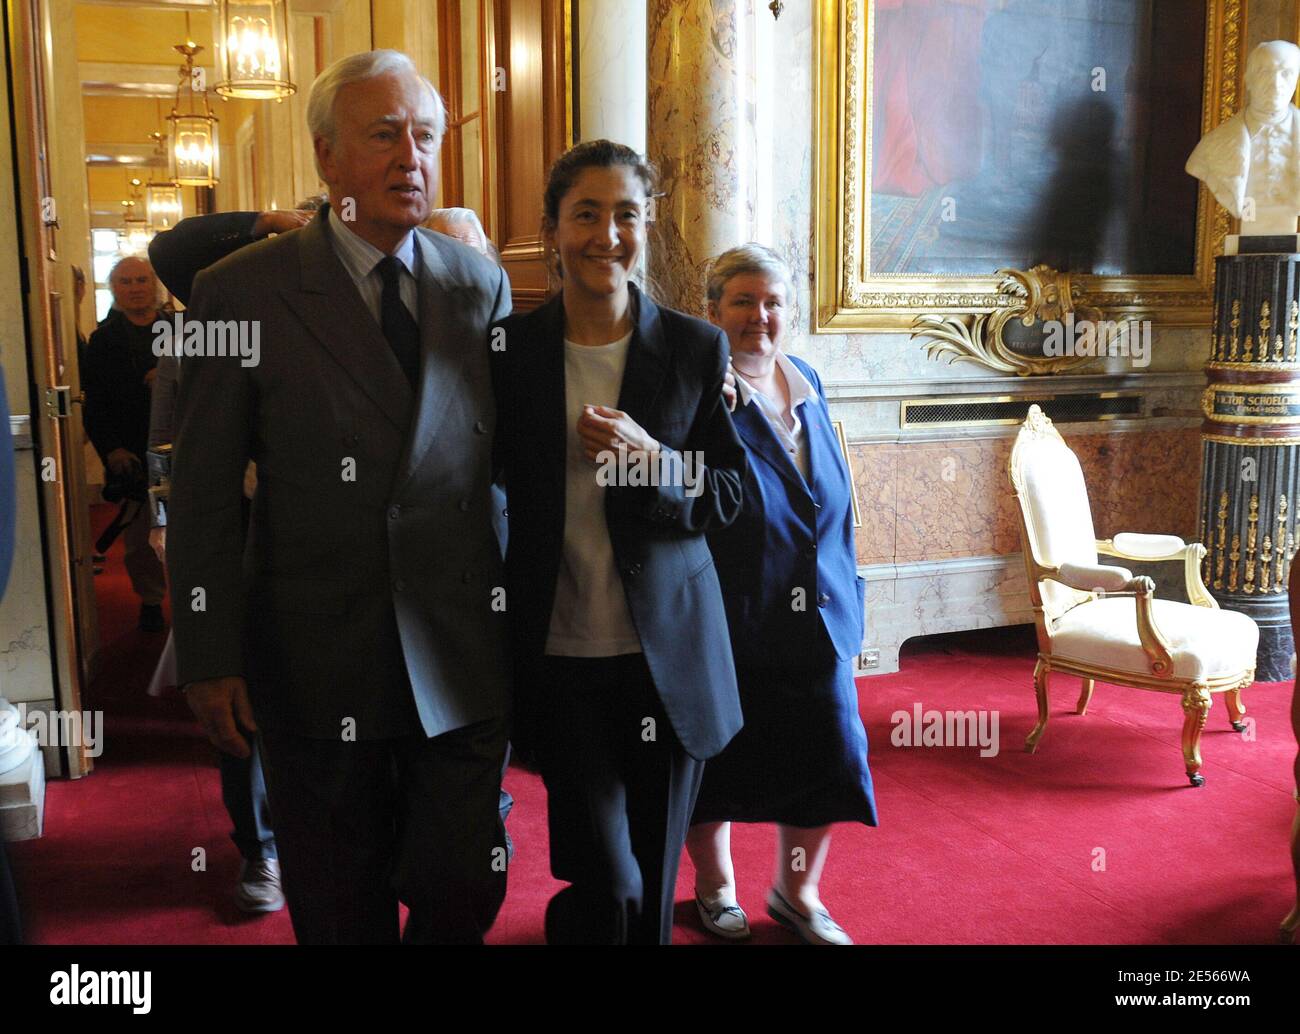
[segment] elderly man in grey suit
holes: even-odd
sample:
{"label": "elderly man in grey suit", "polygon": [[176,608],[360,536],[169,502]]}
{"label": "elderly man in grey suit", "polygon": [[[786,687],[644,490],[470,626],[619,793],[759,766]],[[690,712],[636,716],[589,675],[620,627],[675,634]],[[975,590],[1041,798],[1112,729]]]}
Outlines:
{"label": "elderly man in grey suit", "polygon": [[[505,842],[497,806],[509,701],[499,549],[490,522],[490,446],[495,419],[488,370],[487,327],[511,309],[509,284],[500,269],[469,248],[420,228],[433,199],[445,111],[436,92],[403,53],[376,51],[346,57],[325,70],[313,86],[307,110],[318,167],[331,201],[308,226],[242,249],[197,276],[187,318],[204,327],[260,328],[259,348],[226,357],[212,336],[206,355],[192,358],[188,337],[178,407],[168,551],[179,676],[192,709],[216,746],[242,756],[260,738],[288,905],[299,943],[390,943],[398,940],[398,901],[411,910],[402,941],[427,943],[480,943],[505,897]],[[246,544],[240,514],[244,469],[255,459],[259,477]]]}

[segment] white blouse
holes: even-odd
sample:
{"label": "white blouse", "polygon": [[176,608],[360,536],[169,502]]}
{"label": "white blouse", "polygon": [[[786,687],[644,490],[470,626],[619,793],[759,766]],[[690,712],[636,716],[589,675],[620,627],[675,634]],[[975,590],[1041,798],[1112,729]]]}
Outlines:
{"label": "white blouse", "polygon": [[790,409],[794,427],[787,427],[780,401],[772,398],[756,388],[737,372],[737,387],[740,404],[747,405],[755,401],[763,412],[781,444],[802,476],[807,480],[809,473],[808,450],[805,429],[799,415],[799,406],[818,397],[811,383],[783,352],[777,351],[775,363],[785,377],[790,396]]}

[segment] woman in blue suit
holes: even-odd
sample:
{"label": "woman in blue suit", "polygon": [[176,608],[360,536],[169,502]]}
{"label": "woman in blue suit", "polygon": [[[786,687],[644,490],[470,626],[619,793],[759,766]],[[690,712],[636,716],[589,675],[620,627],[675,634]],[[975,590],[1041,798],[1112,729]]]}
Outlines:
{"label": "woman in blue suit", "polygon": [[817,887],[827,857],[832,822],[856,821],[875,826],[877,821],[865,730],[860,720],[851,660],[860,650],[864,615],[863,582],[856,573],[850,482],[818,375],[809,365],[782,352],[786,308],[793,292],[788,267],[772,250],[750,243],[722,254],[712,268],[707,286],[709,319],[727,333],[739,392],[733,419],[749,458],[738,520],[708,536],[723,589],[745,725],[728,747],[707,764],[687,843],[696,871],[696,905],[707,930],[733,940],[749,936],[748,920],[737,900],[730,851],[730,822],[777,822],[779,830],[775,875],[767,900],[768,914],[810,943],[852,944],[821,902]]}

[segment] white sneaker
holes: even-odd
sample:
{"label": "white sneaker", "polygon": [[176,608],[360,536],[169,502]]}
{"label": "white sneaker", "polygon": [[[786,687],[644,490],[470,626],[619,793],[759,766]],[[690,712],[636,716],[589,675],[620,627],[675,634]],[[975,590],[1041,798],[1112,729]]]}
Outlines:
{"label": "white sneaker", "polygon": [[770,888],[767,899],[767,912],[770,917],[795,933],[807,944],[830,945],[853,945],[853,941],[824,908],[816,910],[810,915],[806,915],[793,906],[776,888]]}
{"label": "white sneaker", "polygon": [[706,931],[726,939],[737,940],[748,938],[751,934],[746,914],[738,904],[725,904],[720,901],[707,905],[697,892],[695,902],[701,922]]}

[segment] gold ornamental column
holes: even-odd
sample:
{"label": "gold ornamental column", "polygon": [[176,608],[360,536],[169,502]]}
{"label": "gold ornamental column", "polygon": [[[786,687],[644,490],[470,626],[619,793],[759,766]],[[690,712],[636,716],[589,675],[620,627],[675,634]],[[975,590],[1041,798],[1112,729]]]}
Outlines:
{"label": "gold ornamental column", "polygon": [[657,200],[649,240],[649,286],[661,304],[702,315],[705,307],[704,287],[707,264],[719,253],[751,237],[754,190],[752,125],[745,120],[738,87],[754,74],[746,65],[753,25],[745,4],[730,0],[648,0],[647,13],[647,156],[659,167],[661,196]]}

